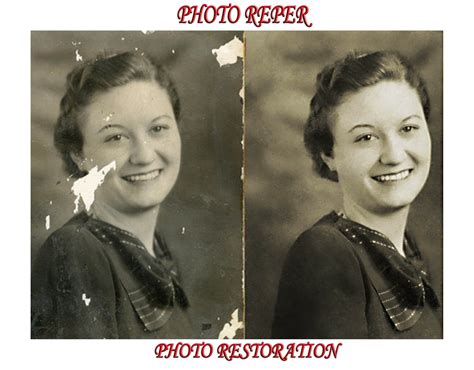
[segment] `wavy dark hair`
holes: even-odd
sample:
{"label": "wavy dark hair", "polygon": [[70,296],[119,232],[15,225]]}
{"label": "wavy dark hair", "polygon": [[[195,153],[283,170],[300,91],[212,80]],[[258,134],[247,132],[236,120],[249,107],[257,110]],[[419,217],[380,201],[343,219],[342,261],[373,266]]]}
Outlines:
{"label": "wavy dark hair", "polygon": [[96,94],[105,92],[115,87],[122,86],[132,81],[154,81],[167,91],[177,122],[180,116],[180,100],[173,81],[163,66],[146,56],[132,52],[127,52],[118,54],[97,56],[99,57],[86,61],[72,70],[67,77],[66,91],[60,102],[60,113],[54,130],[54,144],[62,158],[65,169],[69,175],[75,178],[85,175],[71,158],[71,153],[81,154],[83,147],[83,137],[81,131],[81,113],[88,105]]}
{"label": "wavy dark hair", "polygon": [[381,81],[387,80],[392,81],[404,81],[417,91],[427,121],[430,113],[430,102],[425,83],[418,73],[407,60],[397,52],[383,51],[369,53],[352,53],[330,65],[326,66],[317,76],[316,91],[310,102],[310,114],[305,127],[304,136],[305,146],[312,158],[315,171],[322,177],[337,182],[338,180],[337,173],[331,171],[322,158],[321,153],[331,157],[334,142],[331,130],[331,115],[346,94],[355,92],[365,87],[371,86]]}

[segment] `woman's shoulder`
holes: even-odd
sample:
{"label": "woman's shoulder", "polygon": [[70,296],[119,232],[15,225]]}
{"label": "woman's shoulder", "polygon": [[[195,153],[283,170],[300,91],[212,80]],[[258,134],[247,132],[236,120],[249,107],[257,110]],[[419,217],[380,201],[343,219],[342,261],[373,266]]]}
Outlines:
{"label": "woman's shoulder", "polygon": [[92,234],[87,225],[88,216],[85,214],[80,214],[73,217],[61,227],[53,232],[46,240],[39,250],[36,260],[36,264],[40,261],[47,264],[52,263],[56,263],[58,259],[64,262],[68,260],[78,260],[83,262],[93,260],[100,262],[105,262],[105,256],[104,249],[101,242]]}
{"label": "woman's shoulder", "polygon": [[338,229],[333,213],[324,217],[300,235],[290,249],[286,258],[281,276],[273,325],[273,337],[280,338],[361,338],[367,337],[367,324],[365,320],[365,287],[362,268],[351,243]]}
{"label": "woman's shoulder", "polygon": [[63,226],[52,233],[40,249],[33,264],[31,287],[32,337],[45,338],[92,338],[115,337],[115,316],[116,288],[113,267],[103,245],[88,229],[87,223],[82,214],[74,217]]}
{"label": "woman's shoulder", "polygon": [[325,281],[332,280],[347,283],[347,281],[362,281],[362,268],[361,263],[351,242],[338,230],[335,218],[336,214],[328,214],[300,235],[288,251],[283,268],[283,276],[291,276],[297,279],[310,277],[312,281]]}
{"label": "woman's shoulder", "polygon": [[323,217],[309,228],[300,234],[291,248],[289,253],[308,254],[314,256],[318,256],[321,258],[330,259],[342,255],[356,256],[351,242],[341,233],[336,224],[337,216],[334,212]]}

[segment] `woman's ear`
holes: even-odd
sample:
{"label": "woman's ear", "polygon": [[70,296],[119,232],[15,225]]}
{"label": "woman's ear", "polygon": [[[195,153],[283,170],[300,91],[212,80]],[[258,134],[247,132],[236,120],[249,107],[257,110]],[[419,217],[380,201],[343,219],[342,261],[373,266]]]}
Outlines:
{"label": "woman's ear", "polygon": [[331,155],[326,155],[325,153],[321,153],[321,157],[324,162],[332,172],[336,172],[336,170],[333,156]]}
{"label": "woman's ear", "polygon": [[70,152],[70,156],[73,161],[79,169],[79,170],[84,171],[88,171],[87,167],[86,169],[86,160],[81,153]]}

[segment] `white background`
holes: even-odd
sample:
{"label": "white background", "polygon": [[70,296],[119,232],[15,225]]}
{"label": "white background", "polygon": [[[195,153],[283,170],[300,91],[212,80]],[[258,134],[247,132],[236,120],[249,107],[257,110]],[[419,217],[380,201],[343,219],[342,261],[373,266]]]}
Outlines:
{"label": "white background", "polygon": [[[444,303],[444,339],[436,341],[344,340],[336,360],[313,359],[281,361],[276,359],[227,362],[223,359],[193,360],[155,360],[153,351],[157,341],[134,340],[112,341],[34,341],[30,340],[30,124],[30,30],[256,30],[243,22],[235,25],[179,25],[176,15],[178,7],[185,4],[203,3],[199,1],[175,0],[166,2],[159,0],[108,1],[100,0],[62,1],[44,0],[34,2],[3,2],[1,13],[1,102],[2,121],[0,126],[2,171],[1,186],[3,250],[1,268],[2,277],[0,362],[2,368],[75,369],[109,367],[115,369],[189,368],[202,369],[216,368],[287,369],[301,368],[342,369],[388,369],[437,367],[441,368],[472,363],[469,345],[473,328],[473,246],[471,231],[473,138],[473,79],[472,12],[461,1],[371,0],[340,0],[206,1],[215,4],[237,4],[243,11],[248,4],[304,4],[310,7],[309,19],[313,24],[312,31],[323,30],[444,30]],[[308,30],[304,25],[265,25],[261,30]]]}

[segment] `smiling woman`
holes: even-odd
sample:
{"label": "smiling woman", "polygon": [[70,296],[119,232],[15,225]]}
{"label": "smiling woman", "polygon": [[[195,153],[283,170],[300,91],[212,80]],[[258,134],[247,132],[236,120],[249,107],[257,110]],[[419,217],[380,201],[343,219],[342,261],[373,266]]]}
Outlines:
{"label": "smiling woman", "polygon": [[[386,80],[365,88],[342,99],[334,113],[332,131],[334,142],[331,154],[320,153],[322,160],[337,177],[344,197],[344,207],[346,214],[362,213],[358,218],[362,221],[371,214],[383,214],[405,208],[411,204],[422,188],[427,178],[430,164],[431,142],[425,116],[416,91],[407,82]],[[402,240],[397,239],[398,250],[403,254]],[[307,143],[312,140],[308,136]]]}
{"label": "smiling woman", "polygon": [[70,176],[77,178],[89,173],[95,166],[102,168],[113,163],[113,169],[95,191],[95,200],[88,212],[77,215],[50,236],[39,252],[32,274],[32,338],[117,338],[190,337],[192,333],[187,311],[188,301],[180,282],[178,273],[165,241],[155,230],[160,207],[176,182],[180,167],[181,141],[177,123],[180,113],[179,99],[171,79],[161,66],[146,57],[132,53],[122,53],[86,62],[75,68],[68,76],[68,88],[61,102],[61,110],[55,130],[55,142]]}
{"label": "smiling woman", "polygon": [[[81,127],[84,142],[82,153],[72,153],[73,160],[81,170],[89,171],[94,166],[102,167],[115,160],[116,168],[96,191],[97,199],[93,206],[94,213],[103,220],[114,223],[123,228],[129,228],[130,222],[123,214],[141,214],[146,219],[150,219],[148,212],[158,213],[159,206],[174,186],[180,169],[181,142],[175,115],[167,92],[154,81],[144,81],[136,80],[115,88],[109,92],[98,94],[88,106],[84,108],[83,114],[86,118]],[[152,240],[145,238],[151,252]]]}
{"label": "smiling woman", "polygon": [[365,54],[352,54],[324,68],[317,78],[316,91],[311,101],[310,112],[304,135],[305,145],[312,157],[316,171],[323,177],[338,183],[342,194],[342,209],[326,215],[298,238],[288,254],[281,278],[273,326],[273,336],[280,338],[442,338],[442,324],[439,301],[431,285],[428,271],[412,234],[407,231],[407,219],[411,205],[422,189],[428,177],[431,159],[431,141],[427,122],[430,112],[430,103],[424,82],[410,64],[400,54],[382,51]]}
{"label": "smiling woman", "polygon": [[[212,50],[233,40],[242,39],[242,32],[210,32],[70,31],[52,32],[38,31],[31,34],[32,67],[31,124],[32,131],[31,234],[32,338],[217,338],[230,318],[242,319],[241,180],[242,103],[239,96],[243,73],[241,59],[222,69]],[[243,336],[243,329],[233,332],[236,338]]]}

